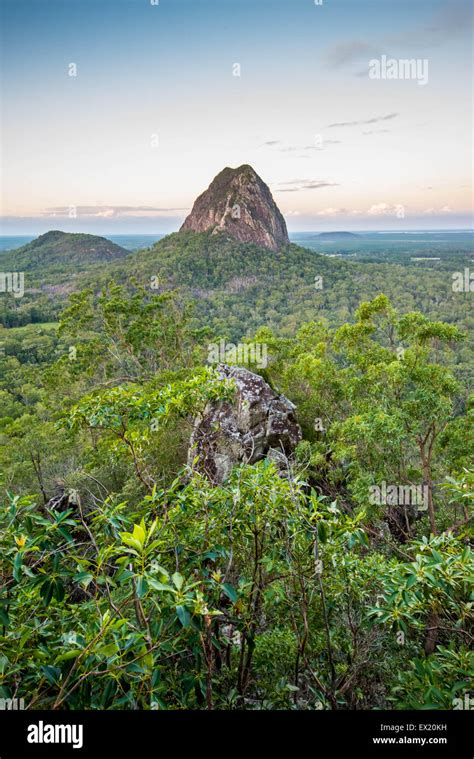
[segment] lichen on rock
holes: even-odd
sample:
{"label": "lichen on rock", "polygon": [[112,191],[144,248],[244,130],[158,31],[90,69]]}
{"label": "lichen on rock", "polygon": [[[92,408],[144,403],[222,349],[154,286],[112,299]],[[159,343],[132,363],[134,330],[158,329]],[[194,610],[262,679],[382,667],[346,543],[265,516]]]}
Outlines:
{"label": "lichen on rock", "polygon": [[266,457],[278,462],[290,455],[302,437],[301,429],[296,418],[294,405],[283,395],[277,393],[259,376],[244,368],[220,364],[217,368],[222,379],[232,379],[236,385],[233,401],[221,401],[209,403],[195,422],[188,453],[188,465],[205,475],[212,483],[219,484],[226,480],[234,466],[241,463],[254,463]]}

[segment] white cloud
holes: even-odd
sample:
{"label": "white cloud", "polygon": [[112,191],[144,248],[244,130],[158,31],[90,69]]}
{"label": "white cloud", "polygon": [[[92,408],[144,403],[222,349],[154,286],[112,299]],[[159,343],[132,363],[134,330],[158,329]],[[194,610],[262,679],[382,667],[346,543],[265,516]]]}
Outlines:
{"label": "white cloud", "polygon": [[[75,207],[76,213],[82,217],[101,218],[124,217],[131,216],[135,217],[142,216],[155,216],[156,214],[163,213],[188,211],[190,208],[165,208],[145,206],[130,206],[97,205],[93,206],[79,206]],[[51,207],[45,209],[40,212],[40,216],[57,217],[69,217],[70,213],[70,207]]]}
{"label": "white cloud", "polygon": [[380,116],[376,116],[365,120],[358,120],[342,122],[337,122],[329,124],[327,128],[336,128],[352,126],[365,125],[373,124],[386,121],[391,120],[399,116],[399,113],[393,112],[388,114]]}
{"label": "white cloud", "polygon": [[327,188],[325,187],[339,186],[338,183],[330,182],[323,180],[306,180],[299,179],[295,180],[292,180],[280,183],[281,185],[285,185],[287,186],[276,190],[276,192],[296,192],[302,190],[309,190]]}
{"label": "white cloud", "polygon": [[427,209],[423,212],[425,215],[429,215],[453,213],[453,211],[447,204],[439,209],[437,209],[433,207],[431,207]]}
{"label": "white cloud", "polygon": [[329,207],[317,212],[318,217],[319,216],[328,217],[335,216],[348,213],[347,209],[341,208],[337,208]]}
{"label": "white cloud", "polygon": [[402,204],[395,204],[380,203],[374,204],[367,210],[368,215],[373,216],[381,216],[399,214],[400,212],[404,212],[404,208]]}

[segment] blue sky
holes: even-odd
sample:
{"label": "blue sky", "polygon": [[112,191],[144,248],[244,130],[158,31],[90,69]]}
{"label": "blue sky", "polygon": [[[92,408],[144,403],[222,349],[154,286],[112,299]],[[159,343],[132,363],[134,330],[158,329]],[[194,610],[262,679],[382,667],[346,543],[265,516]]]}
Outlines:
{"label": "blue sky", "polygon": [[[320,7],[311,0],[164,0],[153,6],[149,0],[3,0],[2,148],[3,160],[2,213],[4,234],[40,233],[52,228],[109,233],[173,231],[178,228],[195,198],[224,166],[251,163],[269,186],[291,230],[448,228],[471,227],[472,42],[469,32],[469,1],[324,0]],[[368,62],[383,56],[427,60],[430,74],[425,86],[413,80],[373,81],[367,76]],[[69,76],[70,64],[77,66],[77,77]]]}

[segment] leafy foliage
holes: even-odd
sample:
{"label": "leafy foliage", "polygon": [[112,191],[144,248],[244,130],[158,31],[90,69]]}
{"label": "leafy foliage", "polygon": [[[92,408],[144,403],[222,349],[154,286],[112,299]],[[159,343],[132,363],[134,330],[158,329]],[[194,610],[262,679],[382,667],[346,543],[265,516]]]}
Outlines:
{"label": "leafy foliage", "polygon": [[[269,364],[260,371],[269,384],[295,402],[304,437],[282,478],[269,460],[235,468],[224,485],[214,486],[187,467],[187,445],[194,420],[209,403],[232,402],[234,389],[204,363],[209,336],[233,334],[241,315],[238,309],[223,321],[234,301],[223,294],[213,301],[211,326],[201,301],[193,313],[180,292],[150,291],[138,283],[148,264],[146,251],[136,280],[74,293],[57,324],[6,329],[1,367],[0,640],[0,696],[25,698],[30,708],[95,709],[274,709],[449,708],[468,691],[471,666],[473,561],[469,543],[473,494],[472,449],[472,404],[460,356],[466,345],[462,328],[407,308],[399,313],[385,294],[359,304],[351,322],[336,316],[296,325],[276,304],[253,338],[268,346]],[[168,238],[160,246],[160,270],[170,282],[173,272],[214,290],[225,288],[243,264],[232,257],[233,244],[192,235]],[[427,509],[370,499],[371,489],[384,482],[425,488]],[[247,274],[269,282],[282,262],[248,248]],[[294,248],[289,281],[309,273],[317,254]],[[335,267],[317,259],[336,278],[352,264]],[[205,254],[192,263],[198,241]],[[324,306],[334,306],[331,292]]]}

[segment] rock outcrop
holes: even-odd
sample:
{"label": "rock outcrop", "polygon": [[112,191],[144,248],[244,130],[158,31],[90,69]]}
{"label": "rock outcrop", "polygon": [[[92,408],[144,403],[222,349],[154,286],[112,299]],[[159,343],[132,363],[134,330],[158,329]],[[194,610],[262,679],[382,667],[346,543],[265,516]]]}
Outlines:
{"label": "rock outcrop", "polygon": [[222,483],[229,475],[233,466],[240,463],[253,463],[266,457],[272,458],[282,470],[287,457],[294,449],[303,436],[295,415],[295,407],[285,396],[275,393],[261,377],[244,368],[221,365],[217,367],[222,378],[233,378],[236,388],[232,402],[224,401],[208,404],[203,413],[196,421],[191,438],[188,456],[188,465],[206,475],[210,481],[216,484]]}
{"label": "rock outcrop", "polygon": [[216,176],[206,191],[197,198],[190,213],[179,231],[191,230],[198,232],[212,230],[212,234],[226,233],[240,242],[251,243],[276,251],[282,247],[289,244],[289,240],[285,221],[274,200],[268,187],[250,165],[243,165],[235,169],[227,167]]}

